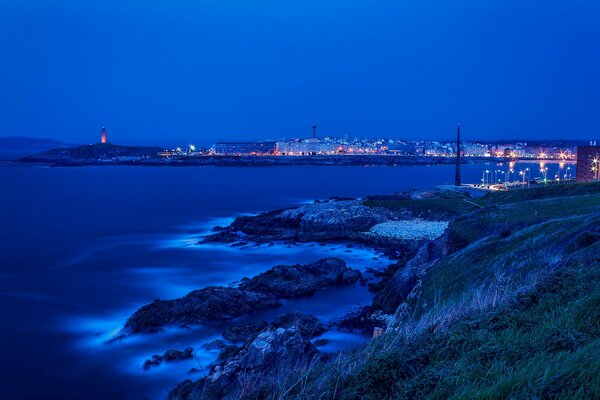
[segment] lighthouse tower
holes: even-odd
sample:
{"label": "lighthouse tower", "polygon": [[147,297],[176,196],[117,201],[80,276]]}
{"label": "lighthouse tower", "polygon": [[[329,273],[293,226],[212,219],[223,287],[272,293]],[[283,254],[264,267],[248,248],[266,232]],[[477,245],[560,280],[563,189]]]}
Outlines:
{"label": "lighthouse tower", "polygon": [[101,134],[101,143],[107,143],[107,136],[106,132],[105,127],[102,127]]}

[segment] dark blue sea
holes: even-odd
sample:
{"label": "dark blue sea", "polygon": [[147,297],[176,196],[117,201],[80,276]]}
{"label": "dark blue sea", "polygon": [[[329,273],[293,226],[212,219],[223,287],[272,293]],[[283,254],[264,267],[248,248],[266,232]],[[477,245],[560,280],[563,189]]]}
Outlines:
{"label": "dark blue sea", "polygon": [[[199,378],[188,373],[191,367],[202,368],[216,357],[216,353],[202,351],[200,345],[220,336],[218,327],[195,327],[191,329],[173,329],[154,335],[143,335],[111,343],[106,342],[119,332],[128,316],[138,308],[156,298],[165,299],[175,298],[207,285],[225,285],[279,264],[304,263],[332,255],[345,259],[350,266],[361,269],[385,267],[388,261],[366,249],[317,244],[232,247],[225,245],[197,245],[197,237],[216,225],[224,225],[236,216],[299,204],[333,196],[361,196],[377,193],[391,193],[409,188],[432,189],[435,185],[453,183],[454,166],[342,167],[271,167],[267,168],[191,167],[102,167],[58,168],[0,163],[0,399],[165,399],[168,391],[182,380]],[[328,289],[310,298],[287,302],[283,307],[255,317],[264,319],[293,309],[313,313],[325,321],[335,319],[354,306],[371,302],[371,294],[359,284],[351,287]],[[198,359],[166,364],[148,371],[142,369],[143,360],[172,348],[181,349],[190,346],[196,348]],[[363,337],[329,330],[325,335],[330,341],[323,351],[334,351],[366,341]],[[484,169],[508,168],[492,164],[463,165],[463,181],[478,182]],[[549,176],[559,167],[551,164]]]}

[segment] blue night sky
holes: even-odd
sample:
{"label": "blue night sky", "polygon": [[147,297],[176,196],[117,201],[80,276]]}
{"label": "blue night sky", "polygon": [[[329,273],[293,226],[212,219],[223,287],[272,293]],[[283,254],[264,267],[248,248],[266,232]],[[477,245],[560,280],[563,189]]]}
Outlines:
{"label": "blue night sky", "polygon": [[310,125],[317,124],[321,135],[381,136],[430,139],[452,137],[457,120],[462,122],[465,139],[526,138],[598,138],[600,134],[600,4],[598,0],[545,1],[515,0],[482,1],[386,0],[172,0],[166,1],[0,0],[0,136],[49,137],[82,144],[97,141],[101,125],[106,125],[112,142],[162,143],[262,139],[310,135]]}

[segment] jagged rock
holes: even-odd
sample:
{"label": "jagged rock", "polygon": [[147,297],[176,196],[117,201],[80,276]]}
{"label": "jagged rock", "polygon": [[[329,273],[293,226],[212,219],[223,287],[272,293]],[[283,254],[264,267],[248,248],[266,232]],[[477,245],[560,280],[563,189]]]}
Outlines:
{"label": "jagged rock", "polygon": [[224,341],[219,339],[216,339],[212,341],[204,344],[201,347],[207,350],[220,350],[227,346],[227,345]]}
{"label": "jagged rock", "polygon": [[336,258],[326,258],[310,264],[305,265],[277,266],[251,279],[247,279],[243,280],[239,287],[244,290],[262,293],[279,298],[292,298],[309,295],[325,287],[337,284],[346,284],[356,282],[360,277],[360,272],[347,267],[343,260]]}
{"label": "jagged rock", "polygon": [[166,351],[162,356],[158,355],[154,355],[143,363],[143,368],[147,370],[154,366],[158,366],[164,361],[169,362],[173,361],[177,361],[189,359],[193,357],[193,348],[189,347],[183,351],[175,350],[171,349]]}
{"label": "jagged rock", "polygon": [[238,374],[244,371],[267,371],[288,366],[293,366],[308,360],[317,355],[318,351],[312,343],[302,335],[297,328],[280,328],[261,332],[252,340],[248,341],[236,354],[228,358],[221,357],[212,367],[207,379],[212,383],[225,384],[232,381]]}
{"label": "jagged rock", "polygon": [[284,328],[297,328],[304,337],[311,338],[324,332],[325,328],[321,322],[315,317],[311,315],[304,314],[297,312],[291,312],[279,316],[270,323],[264,321],[250,322],[237,325],[228,326],[223,333],[224,338],[232,342],[244,342],[253,337],[266,330],[270,330],[281,327]]}
{"label": "jagged rock", "polygon": [[129,318],[125,326],[125,330],[132,333],[150,333],[158,331],[168,325],[186,326],[188,325],[228,320],[257,311],[275,307],[281,305],[276,298],[292,298],[309,295],[327,286],[354,283],[362,276],[359,271],[347,267],[343,260],[335,258],[326,258],[307,265],[277,266],[251,279],[244,278],[237,288],[213,286],[193,291],[181,298],[173,300],[156,300],[152,303],[142,307]]}
{"label": "jagged rock", "polygon": [[198,324],[213,321],[221,321],[230,319],[259,310],[263,310],[281,305],[275,298],[264,294],[233,288],[212,286],[202,289],[193,291],[181,298],[173,300],[156,300],[152,303],[144,306],[134,313],[127,321],[125,329],[133,333],[148,333],[155,332],[168,325],[175,325]]}
{"label": "jagged rock", "polygon": [[[207,376],[196,381],[188,380],[181,383],[169,393],[169,400],[188,400],[198,398],[203,398],[207,400],[223,398],[231,388],[239,383],[239,379],[249,373],[259,376],[286,369],[297,367],[312,360],[320,354],[310,340],[313,336],[321,334],[324,330],[323,326],[314,316],[297,313],[287,313],[277,318],[264,329],[249,337],[241,347],[233,345],[224,347],[215,362],[211,364],[210,370]],[[319,343],[324,344],[326,340],[322,338]]]}
{"label": "jagged rock", "polygon": [[270,325],[264,321],[259,321],[257,322],[248,322],[243,324],[228,326],[223,333],[223,337],[227,340],[234,343],[239,342],[243,342],[247,340],[250,336],[257,334],[264,329]]}
{"label": "jagged rock", "polygon": [[182,351],[176,350],[171,349],[166,351],[163,356],[163,359],[168,362],[174,361],[178,361],[192,358],[193,356],[193,348],[189,347]]}
{"label": "jagged rock", "polygon": [[229,230],[223,230],[216,233],[207,236],[202,239],[201,242],[210,242],[227,243],[231,243],[235,242],[240,239],[238,235],[235,231]]}
{"label": "jagged rock", "polygon": [[237,346],[233,345],[226,345],[220,352],[216,361],[214,362],[218,363],[222,363],[231,358],[237,354],[238,354],[241,348]]}
{"label": "jagged rock", "polygon": [[394,313],[400,304],[405,301],[410,293],[416,285],[420,277],[432,262],[442,256],[445,241],[441,238],[432,242],[425,242],[419,249],[414,257],[407,262],[404,268],[399,269],[387,283],[384,288],[377,293],[373,299],[372,303],[374,307],[380,309],[385,313]]}
{"label": "jagged rock", "polygon": [[312,315],[303,314],[298,312],[294,312],[281,315],[271,322],[274,327],[291,328],[297,329],[304,338],[311,338],[319,335],[326,331],[324,326],[317,318]]}
{"label": "jagged rock", "polygon": [[[277,240],[287,240],[310,241],[347,239],[355,238],[361,232],[367,231],[374,225],[394,219],[396,213],[385,208],[364,206],[358,200],[344,200],[338,201],[333,200],[300,206],[296,208],[266,212],[255,216],[246,216],[238,217],[231,225],[230,229],[248,235],[250,240],[259,242]],[[208,236],[205,240],[209,241],[230,240],[231,236],[230,232],[224,235],[222,231],[217,234]]]}
{"label": "jagged rock", "polygon": [[382,322],[372,317],[375,310],[372,306],[363,306],[346,313],[336,324],[339,330],[353,332],[359,332],[369,336],[375,326],[379,326]]}
{"label": "jagged rock", "polygon": [[143,369],[147,370],[154,366],[157,366],[161,364],[163,360],[162,356],[157,355],[153,355],[150,359],[145,360],[143,364]]}

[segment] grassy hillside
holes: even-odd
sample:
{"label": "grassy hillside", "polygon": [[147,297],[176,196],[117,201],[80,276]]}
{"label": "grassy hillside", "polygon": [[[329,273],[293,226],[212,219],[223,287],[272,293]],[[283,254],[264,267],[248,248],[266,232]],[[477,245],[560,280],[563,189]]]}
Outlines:
{"label": "grassy hillside", "polygon": [[600,184],[573,184],[516,191],[491,193],[479,199],[465,201],[454,196],[437,199],[410,200],[373,200],[369,205],[401,209],[411,208],[424,217],[456,216],[444,237],[445,255],[427,267],[406,303],[402,304],[390,322],[387,333],[365,347],[350,353],[343,353],[293,371],[282,371],[235,390],[232,396],[250,399],[448,399],[521,399],[587,399],[600,397]]}
{"label": "grassy hillside", "polygon": [[485,398],[489,399],[528,398],[588,399],[600,397],[600,281],[600,271],[596,265],[581,265],[568,272],[560,272],[539,283],[533,291],[522,295],[510,303],[484,311],[475,312],[443,329],[433,329],[412,337],[397,338],[392,333],[353,355],[358,366],[345,376],[341,370],[329,371],[331,375],[339,374],[342,380],[338,399],[412,399],[416,398],[461,399]]}

